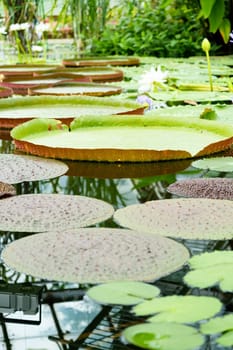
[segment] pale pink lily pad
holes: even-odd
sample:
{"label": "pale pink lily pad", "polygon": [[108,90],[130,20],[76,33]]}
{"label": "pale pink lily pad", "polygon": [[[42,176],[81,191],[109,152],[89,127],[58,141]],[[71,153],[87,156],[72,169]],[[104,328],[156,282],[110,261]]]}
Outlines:
{"label": "pale pink lily pad", "polygon": [[139,232],[136,232],[124,229],[110,228],[84,228],[75,230],[56,231],[31,235],[17,240],[11,243],[3,250],[2,257],[5,263],[13,269],[20,272],[37,277],[48,279],[78,283],[100,283],[110,281],[128,280],[139,281],[152,281],[179,269],[182,267],[189,257],[189,252],[183,245],[165,237],[159,236],[143,235]]}
{"label": "pale pink lily pad", "polygon": [[114,215],[115,221],[123,227],[142,231],[142,232],[186,239],[216,240],[233,239],[233,227],[232,223],[233,209],[233,202],[228,200],[223,200],[203,198],[179,198],[177,199],[170,199],[150,201],[143,204],[137,204],[128,206],[117,210]]}
{"label": "pale pink lily pad", "polygon": [[27,232],[43,232],[55,229],[65,229],[89,226],[103,221],[110,218],[113,214],[114,210],[111,205],[101,200],[77,195],[53,194],[28,194],[24,195],[20,195],[0,200],[0,230],[4,231]]}
{"label": "pale pink lily pad", "polygon": [[233,200],[233,178],[196,178],[194,179],[190,179],[177,181],[174,183],[168,186],[167,191],[173,194],[180,196],[196,198],[205,198],[222,199]]}
{"label": "pale pink lily pad", "polygon": [[8,197],[11,196],[16,195],[16,190],[12,185],[2,182],[0,182],[0,199],[4,197]]}
{"label": "pale pink lily pad", "polygon": [[47,159],[39,157],[26,155],[4,154],[0,154],[0,181],[10,184],[14,184],[26,181],[36,181],[46,179],[54,178],[62,175],[66,173],[68,169],[67,165],[61,161],[52,159]]}

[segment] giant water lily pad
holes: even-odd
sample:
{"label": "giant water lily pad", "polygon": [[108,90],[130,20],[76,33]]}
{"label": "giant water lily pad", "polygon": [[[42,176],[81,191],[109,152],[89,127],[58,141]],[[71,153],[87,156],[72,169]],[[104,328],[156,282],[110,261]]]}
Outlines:
{"label": "giant water lily pad", "polygon": [[51,86],[48,85],[31,87],[28,89],[29,95],[48,95],[52,96],[53,95],[57,96],[70,95],[77,95],[100,96],[106,96],[118,94],[122,92],[121,88],[116,86],[104,84],[86,83],[83,82],[65,81],[61,82],[55,83]]}
{"label": "giant water lily pad", "polygon": [[136,325],[126,328],[123,332],[123,339],[132,344],[136,346],[144,349],[157,350],[194,350],[198,348],[204,343],[204,337],[194,328],[186,325],[182,325],[173,323],[163,323],[148,323]]}
{"label": "giant water lily pad", "polygon": [[128,100],[121,101],[108,97],[102,98],[91,96],[27,96],[23,97],[17,97],[13,99],[3,100],[0,106],[0,127],[5,128],[11,128],[23,122],[36,118],[53,118],[62,119],[63,123],[69,124],[74,118],[91,114],[100,115],[136,113],[143,113],[144,107],[136,102]]}
{"label": "giant water lily pad", "polygon": [[197,160],[193,162],[192,161],[192,166],[201,169],[212,170],[216,171],[225,172],[233,172],[233,157],[229,157],[224,157],[208,158]]}
{"label": "giant water lily pad", "polygon": [[173,194],[180,196],[196,198],[205,198],[222,199],[233,200],[233,179],[229,178],[196,178],[194,179],[190,179],[177,181],[167,187],[167,191]]}
{"label": "giant water lily pad", "polygon": [[210,253],[205,253],[192,257],[189,261],[190,267],[192,270],[185,275],[184,278],[185,283],[192,287],[205,288],[214,286],[219,284],[219,288],[224,291],[233,292],[233,282],[232,278],[233,274],[233,251],[215,251]]}
{"label": "giant water lily pad", "polygon": [[101,200],[77,195],[51,194],[26,194],[0,200],[0,230],[5,231],[30,232],[42,232],[54,229],[64,229],[89,226],[105,220],[111,217],[114,211],[111,205]]}
{"label": "giant water lily pad", "polygon": [[168,296],[157,298],[151,300],[145,301],[133,307],[133,312],[138,316],[143,316],[157,314],[149,318],[148,321],[153,322],[166,322],[189,323],[194,323],[201,320],[210,318],[216,314],[221,311],[222,305],[220,301],[217,298],[205,296],[197,296],[189,295],[185,296],[177,295],[171,295],[173,296]]}
{"label": "giant water lily pad", "polygon": [[43,119],[33,120],[27,123],[20,125],[12,130],[11,134],[15,141],[16,147],[23,151],[38,155],[54,158],[82,160],[118,162],[127,161],[136,161],[140,162],[147,161],[190,158],[216,152],[230,147],[233,141],[233,128],[228,126],[208,121],[191,121],[188,119],[160,118],[156,118],[138,115],[132,116],[123,115],[119,116],[99,116],[93,115],[75,119],[70,126],[71,131],[63,127],[59,121],[48,119]]}
{"label": "giant water lily pad", "polygon": [[52,159],[48,159],[32,156],[25,155],[5,154],[0,154],[0,166],[1,170],[0,175],[0,181],[10,184],[14,184],[19,183],[25,181],[36,181],[46,179],[54,178],[62,175],[66,173],[69,167],[63,162]]}
{"label": "giant water lily pad", "polygon": [[137,65],[141,62],[138,58],[134,57],[114,56],[115,57],[108,56],[106,57],[87,57],[79,58],[75,59],[75,58],[68,59],[64,59],[62,62],[63,65],[69,67],[75,67],[96,66],[109,66],[107,65],[114,66],[122,66],[127,65],[125,66]]}
{"label": "giant water lily pad", "polygon": [[[27,274],[43,278],[61,281],[84,283],[98,283],[110,281],[128,280],[137,281],[152,281],[170,273],[180,268],[188,259],[189,255],[188,251],[183,245],[172,240],[161,236],[154,237],[142,235],[138,232],[135,232],[123,229],[99,228],[85,228],[74,230],[63,230],[36,234],[19,239],[9,244],[2,253],[2,257],[7,265],[16,270]],[[65,220],[66,227],[70,221]],[[79,213],[78,208],[76,213]]]}
{"label": "giant water lily pad", "polygon": [[209,239],[213,240],[228,239],[232,239],[233,235],[232,217],[233,213],[233,202],[228,200],[224,200],[201,198],[179,198],[175,199],[156,200],[147,202],[143,204],[134,204],[117,210],[114,215],[114,220],[123,227],[142,231],[153,234],[160,234],[164,236],[176,237],[188,239]]}
{"label": "giant water lily pad", "polygon": [[122,80],[124,76],[123,71],[115,68],[106,67],[102,67],[98,66],[100,67],[83,67],[69,68],[65,67],[56,70],[57,75],[58,74],[65,74],[70,77],[68,78],[75,78],[75,77],[80,75],[81,74],[82,76],[90,78],[93,82],[107,82],[120,81]]}
{"label": "giant water lily pad", "polygon": [[107,304],[132,305],[137,304],[147,299],[152,299],[160,294],[160,290],[155,286],[141,282],[135,281],[119,281],[115,282],[111,282],[103,284],[98,285],[91,288],[87,291],[87,295],[92,299],[97,302],[101,304]]}
{"label": "giant water lily pad", "polygon": [[226,347],[232,347],[233,345],[233,314],[229,314],[221,317],[217,317],[211,320],[210,320],[206,323],[202,324],[200,329],[202,333],[210,335],[218,333],[223,333],[214,341],[219,344]]}

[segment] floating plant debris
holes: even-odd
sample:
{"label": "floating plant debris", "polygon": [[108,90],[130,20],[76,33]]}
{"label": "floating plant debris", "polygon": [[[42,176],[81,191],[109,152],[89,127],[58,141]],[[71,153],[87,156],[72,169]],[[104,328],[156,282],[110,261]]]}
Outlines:
{"label": "floating plant debris", "polygon": [[54,178],[62,175],[66,173],[69,167],[64,163],[60,161],[52,159],[47,159],[34,156],[25,155],[5,154],[0,154],[0,166],[1,170],[0,175],[0,181],[5,182],[10,184],[14,184],[26,181],[36,181],[46,179]]}
{"label": "floating plant debris", "polygon": [[223,291],[228,292],[233,292],[233,278],[232,280],[233,272],[233,251],[215,251],[208,253],[201,253],[203,254],[193,256],[189,261],[189,265],[192,270],[185,275],[184,278],[185,283],[192,287],[205,288],[211,287],[219,284],[219,288]]}
{"label": "floating plant debris", "polygon": [[163,297],[155,298],[151,300],[145,301],[133,307],[132,311],[138,316],[152,315],[155,314],[157,315],[151,317],[147,320],[151,322],[166,322],[189,323],[194,323],[198,321],[212,317],[216,314],[221,311],[222,305],[218,299],[213,297],[204,296],[184,295],[186,296],[178,295],[172,295]]}
{"label": "floating plant debris", "polygon": [[139,230],[146,233],[159,234],[164,236],[184,238],[185,239],[217,240],[232,239],[233,235],[232,217],[233,215],[233,202],[228,200],[224,200],[201,198],[179,198],[177,199],[170,199],[149,201],[143,204],[136,204],[127,206],[127,207],[118,209],[114,214],[114,219],[120,226],[132,229]]}
{"label": "floating plant debris", "polygon": [[177,181],[167,187],[167,191],[173,194],[180,196],[196,198],[205,198],[222,199],[233,200],[233,179],[229,178],[196,178],[194,179],[190,179]]}
{"label": "floating plant debris", "polygon": [[87,291],[87,295],[92,299],[97,302],[101,304],[108,304],[131,305],[137,304],[147,299],[152,299],[160,294],[160,289],[155,286],[146,283],[135,281],[119,281],[115,282],[111,282],[103,284],[98,285],[91,288]]}
{"label": "floating plant debris", "polygon": [[[75,230],[62,230],[31,235],[17,240],[9,244],[3,251],[2,256],[4,262],[16,271],[21,272],[37,277],[62,281],[78,283],[103,283],[103,282],[128,280],[137,281],[152,281],[179,269],[182,267],[189,257],[189,252],[183,245],[172,240],[161,236],[142,235],[140,232],[135,232],[123,229],[109,228],[84,228]],[[79,212],[77,208],[76,213]]]}
{"label": "floating plant debris", "polygon": [[4,231],[27,232],[43,232],[55,229],[65,229],[89,226],[103,221],[109,218],[113,215],[114,210],[112,206],[104,201],[88,197],[76,195],[54,194],[26,194],[0,200],[0,230]]}
{"label": "floating plant debris", "polygon": [[129,342],[129,343],[144,349],[157,350],[192,350],[197,349],[203,344],[205,339],[195,328],[190,326],[178,324],[170,322],[169,323],[163,322],[165,323],[144,323],[136,325],[126,328],[123,332],[123,341]]}
{"label": "floating plant debris", "polygon": [[16,195],[16,191],[15,187],[12,186],[12,185],[2,182],[0,182],[0,199],[2,198],[11,196]]}

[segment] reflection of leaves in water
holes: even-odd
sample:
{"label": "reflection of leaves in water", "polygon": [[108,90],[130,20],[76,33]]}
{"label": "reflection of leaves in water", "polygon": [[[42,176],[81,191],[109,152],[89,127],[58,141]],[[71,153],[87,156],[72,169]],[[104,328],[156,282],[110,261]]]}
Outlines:
{"label": "reflection of leaves in water", "polygon": [[0,153],[12,153],[14,149],[14,145],[11,140],[0,140]]}

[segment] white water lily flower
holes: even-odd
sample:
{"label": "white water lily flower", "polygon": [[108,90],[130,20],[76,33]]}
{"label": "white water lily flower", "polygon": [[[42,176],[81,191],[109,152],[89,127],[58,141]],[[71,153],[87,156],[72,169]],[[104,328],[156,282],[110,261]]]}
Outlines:
{"label": "white water lily flower", "polygon": [[36,23],[35,30],[37,34],[42,34],[44,32],[49,31],[50,27],[49,23],[45,23],[41,22],[37,24]]}
{"label": "white water lily flower", "polygon": [[138,92],[141,94],[147,92],[153,91],[154,86],[158,85],[162,85],[166,82],[168,74],[168,72],[166,71],[162,71],[160,64],[157,68],[157,70],[153,67],[148,71],[144,73],[144,74],[139,81],[139,85]]}
{"label": "white water lily flower", "polygon": [[11,24],[9,28],[9,31],[15,31],[24,30],[28,30],[30,28],[30,24],[28,23],[18,23],[14,24]]}

